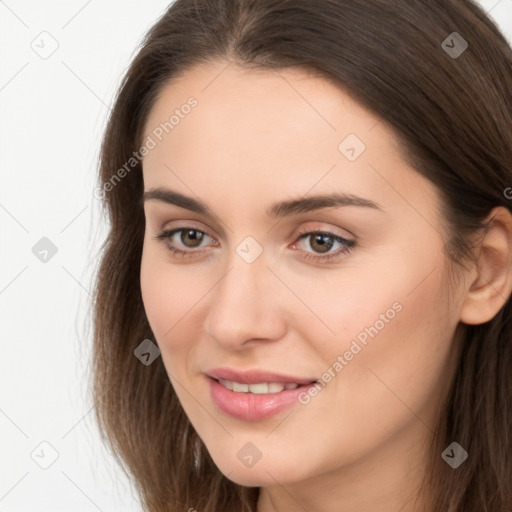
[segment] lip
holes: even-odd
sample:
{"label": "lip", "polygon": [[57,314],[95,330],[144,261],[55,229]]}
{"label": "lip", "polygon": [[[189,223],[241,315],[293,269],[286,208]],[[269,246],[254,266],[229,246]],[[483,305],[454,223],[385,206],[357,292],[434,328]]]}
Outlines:
{"label": "lip", "polygon": [[228,380],[244,384],[269,383],[295,383],[303,385],[318,381],[316,378],[306,378],[286,375],[260,370],[237,371],[231,368],[217,368],[205,372],[208,376],[218,380],[219,379]]}
{"label": "lip", "polygon": [[[218,408],[224,413],[230,416],[247,421],[259,421],[271,417],[296,403],[300,394],[307,391],[316,381],[311,379],[298,378],[259,370],[240,372],[227,368],[211,370],[207,373],[210,389],[211,398]],[[296,383],[301,385],[297,388],[274,393],[264,394],[242,393],[229,390],[215,379],[224,379],[246,384],[252,384],[264,382],[271,383]]]}

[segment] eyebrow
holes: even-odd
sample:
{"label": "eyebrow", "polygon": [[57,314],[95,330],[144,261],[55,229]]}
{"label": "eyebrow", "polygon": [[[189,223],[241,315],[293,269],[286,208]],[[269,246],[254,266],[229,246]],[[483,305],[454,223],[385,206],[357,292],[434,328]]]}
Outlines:
{"label": "eyebrow", "polygon": [[[311,196],[277,202],[271,205],[265,212],[269,218],[280,218],[318,210],[326,208],[349,206],[365,207],[382,211],[382,207],[377,203],[351,194],[334,193],[321,195]],[[213,219],[216,217],[211,210],[205,203],[172,190],[163,188],[154,188],[144,192],[142,199],[144,203],[147,201],[154,200],[184,208]]]}

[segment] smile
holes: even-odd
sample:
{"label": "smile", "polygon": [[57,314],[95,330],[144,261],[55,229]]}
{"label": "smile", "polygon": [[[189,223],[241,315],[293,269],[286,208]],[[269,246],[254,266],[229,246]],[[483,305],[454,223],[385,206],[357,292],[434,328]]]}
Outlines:
{"label": "smile", "polygon": [[224,379],[218,379],[218,382],[226,388],[232,391],[239,393],[268,394],[278,393],[284,390],[292,390],[297,388],[301,385],[297,383],[260,383],[248,384],[240,383]]}
{"label": "smile", "polygon": [[317,381],[304,384],[290,382],[286,383],[267,382],[241,383],[229,380],[207,377],[212,402],[220,412],[234,418],[246,421],[261,421],[271,417],[299,402],[299,396],[308,390]]}

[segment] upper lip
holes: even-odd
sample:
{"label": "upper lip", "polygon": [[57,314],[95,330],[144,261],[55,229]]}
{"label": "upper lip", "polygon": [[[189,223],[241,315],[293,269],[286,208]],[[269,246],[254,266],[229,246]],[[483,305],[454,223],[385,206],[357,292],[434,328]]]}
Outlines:
{"label": "upper lip", "polygon": [[230,368],[216,368],[205,372],[208,376],[218,380],[219,379],[227,380],[243,384],[272,383],[296,383],[300,385],[306,385],[316,381],[318,379],[312,378],[304,378],[280,374],[263,370],[253,370],[241,371]]}

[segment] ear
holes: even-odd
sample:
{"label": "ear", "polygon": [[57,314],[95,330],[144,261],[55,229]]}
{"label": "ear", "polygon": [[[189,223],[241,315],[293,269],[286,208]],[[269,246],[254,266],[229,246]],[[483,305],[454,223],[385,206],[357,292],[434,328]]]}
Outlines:
{"label": "ear", "polygon": [[477,264],[472,273],[472,279],[461,309],[461,322],[473,325],[481,324],[491,320],[500,310],[510,297],[512,290],[512,216],[509,210],[504,207],[495,207],[486,219],[487,230],[477,250],[478,258]]}

